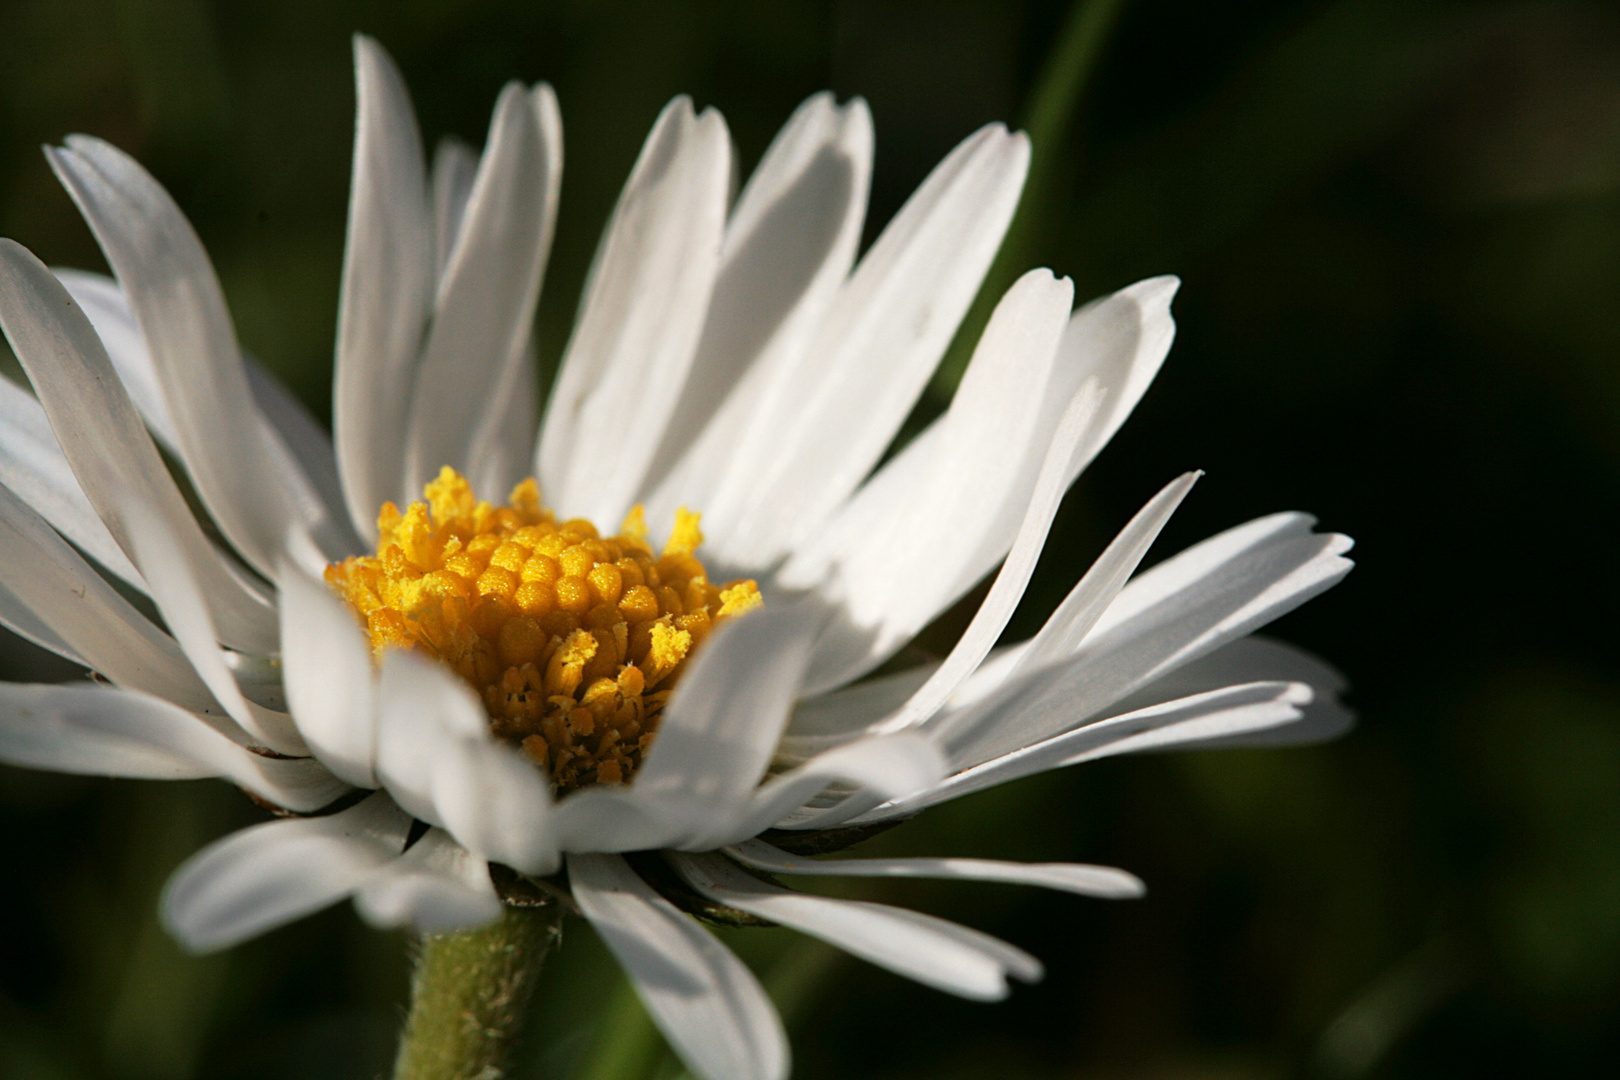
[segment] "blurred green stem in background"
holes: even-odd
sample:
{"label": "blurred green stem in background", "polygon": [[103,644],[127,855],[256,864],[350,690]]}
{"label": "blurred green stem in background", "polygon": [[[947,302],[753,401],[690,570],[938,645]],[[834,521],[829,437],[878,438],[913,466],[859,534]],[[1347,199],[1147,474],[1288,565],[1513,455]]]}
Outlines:
{"label": "blurred green stem in background", "polygon": [[412,985],[412,1002],[396,1061],[395,1080],[465,1080],[504,1077],[508,1058],[516,1041],[543,961],[560,938],[561,904],[538,908],[506,908],[500,917],[484,927],[458,933],[428,936],[421,944]]}
{"label": "blurred green stem in background", "polygon": [[1127,0],[1075,0],[1034,84],[1022,120],[1032,145],[1031,162],[1019,205],[995,259],[934,378],[933,395],[946,400],[960,380],[978,340],[997,302],[1022,272],[1030,267],[1033,257],[1035,223],[1049,207],[1060,146],[1071,131],[1081,101]]}

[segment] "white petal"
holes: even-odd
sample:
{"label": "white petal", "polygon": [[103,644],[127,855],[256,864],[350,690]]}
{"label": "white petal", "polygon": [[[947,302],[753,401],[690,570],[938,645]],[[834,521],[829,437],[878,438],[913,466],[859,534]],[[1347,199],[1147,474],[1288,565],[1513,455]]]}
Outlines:
{"label": "white petal", "polygon": [[351,790],[310,759],[270,759],[237,745],[196,716],[172,704],[141,693],[88,684],[34,685],[0,683],[0,758],[13,764],[62,772],[154,779],[225,777],[277,805],[305,813],[322,808]]}
{"label": "white petal", "polygon": [[1175,276],[1162,276],[1144,280],[1091,303],[1075,314],[1066,333],[1047,393],[1049,397],[1065,393],[1092,378],[1105,390],[1096,421],[1071,462],[1071,476],[1077,476],[1118,430],[1152,382],[1171,346],[1176,328],[1169,307],[1181,283]]}
{"label": "white petal", "polygon": [[92,666],[86,661],[4,584],[0,582],[0,624],[17,636],[88,670]]}
{"label": "white petal", "polygon": [[788,1071],[788,1048],[780,1020],[756,979],[728,948],[649,888],[619,856],[570,854],[568,861],[571,888],[582,910],[627,973],[649,1014],[688,1067],[703,1080],[784,1080]]}
{"label": "white petal", "polygon": [[[1297,721],[1313,693],[1308,685],[1290,682],[1261,682],[1223,688],[1094,721],[997,756],[986,757],[977,745],[964,760],[979,762],[954,775],[927,793],[891,803],[855,821],[867,821],[912,814],[927,806],[1028,775],[1115,754],[1191,746],[1273,729]],[[1030,725],[1019,711],[1045,713],[1062,707],[1050,698],[1042,697],[1030,702],[1008,702],[997,726],[1014,730],[1038,730],[1071,722],[1067,716]]]}
{"label": "white petal", "polygon": [[199,239],[166,191],[136,161],[99,139],[71,135],[66,147],[47,151],[51,164],[92,228],[132,305],[159,375],[187,471],[216,524],[248,562],[268,576],[281,553],[330,539],[333,526],[318,495],[262,420],[254,402],[219,283]]}
{"label": "white petal", "polygon": [[[110,361],[137,411],[156,440],[173,455],[182,453],[156,368],[127,297],[115,281],[103,275],[57,267],[52,271],[83,311],[105,347]],[[352,546],[358,543],[348,522],[331,441],[323,427],[269,369],[246,353],[242,360],[258,412],[273,440],[281,443],[282,460],[300,471],[322,503],[336,540]]]}
{"label": "white petal", "polygon": [[351,610],[320,581],[312,580],[288,565],[278,578],[282,634],[281,648],[284,684],[289,707],[300,732],[316,756],[336,774],[356,785],[375,788],[376,721],[370,644]]}
{"label": "white petal", "polygon": [[[1283,516],[1232,529],[1165,562],[1130,582],[1075,652],[1063,659],[1012,679],[982,700],[937,717],[934,729],[946,737],[959,764],[984,761],[1073,727],[1176,668],[1250,632],[1332,586],[1348,572],[1352,564],[1341,555],[1352,545],[1347,537],[1309,533],[1310,518]],[[1024,703],[1014,710],[1008,704],[1014,697]]]}
{"label": "white petal", "polygon": [[173,454],[179,455],[179,442],[156,370],[134,314],[123,291],[113,279],[101,274],[65,268],[53,268],[53,272],[88,318],[104,346],[121,382],[146,425],[161,444]]}
{"label": "white petal", "polygon": [[943,920],[917,921],[910,912],[875,903],[835,899],[804,894],[760,881],[720,855],[671,856],[671,862],[686,882],[706,897],[810,935],[893,972],[948,993],[979,1001],[1001,1000],[1008,994],[1006,974],[997,957],[977,949],[933,924]]}
{"label": "white petal", "polygon": [[364,540],[375,540],[375,516],[383,502],[410,496],[402,482],[406,421],[415,362],[423,340],[434,289],[433,236],[425,188],[422,146],[407,91],[397,69],[376,41],[357,35],[354,44],[358,103],[348,228],[339,310],[333,400],[335,446],[351,518]]}
{"label": "white petal", "polygon": [[165,927],[191,952],[208,952],[223,948],[321,909],[352,893],[401,852],[411,820],[383,795],[374,795],[354,807],[332,816],[272,821],[234,833],[200,851],[179,868],[166,885],[159,910]]}
{"label": "white petal", "polygon": [[162,632],[111,587],[102,577],[37,515],[6,489],[0,486],[0,568],[0,584],[74,654],[117,686],[146,691],[195,712],[214,712],[213,721],[234,728],[172,638]]}
{"label": "white petal", "polygon": [[232,719],[264,745],[281,754],[304,755],[309,751],[287,715],[258,706],[244,698],[219,644],[215,629],[194,576],[178,549],[173,530],[151,510],[126,496],[119,510],[128,531],[133,556],[149,583],[151,598],[193,669]]}
{"label": "white petal", "polygon": [[[880,730],[900,730],[930,715],[989,652],[1021,599],[1068,483],[1067,462],[1091,423],[1099,397],[1095,384],[1088,382],[1074,395],[1046,451],[1044,461],[1022,516],[1016,538],[989,593],[966,630],[941,667],[905,707]],[[926,542],[911,549],[915,557],[891,564],[881,555],[846,583],[841,572],[828,587],[834,597],[843,598],[854,627],[830,638],[818,654],[808,682],[812,692],[830,689],[869,671],[925,625],[973,582],[960,579],[966,554],[979,544],[972,536],[967,545],[954,552],[939,550],[939,575],[954,583],[938,590],[915,584],[912,591],[921,599],[908,603],[904,589],[884,588],[881,581],[908,583],[921,565],[931,573],[935,559]],[[901,531],[950,532],[951,517],[937,517],[923,509],[916,520],[895,523]],[[863,606],[863,593],[888,594],[893,611]],[[867,540],[868,545],[905,545],[903,537],[878,535]],[[929,485],[925,498],[943,501],[941,488]],[[948,458],[954,474],[962,475],[966,463]],[[944,428],[941,442],[947,442],[951,432]],[[887,570],[879,577],[870,571]]]}
{"label": "white petal", "polygon": [[787,730],[778,746],[777,759],[798,762],[859,735],[868,727],[901,708],[939,667],[939,662],[933,661],[890,674],[869,678],[835,691],[800,701],[795,708]]}
{"label": "white petal", "polygon": [[437,146],[429,185],[433,209],[435,242],[434,247],[438,260],[437,272],[441,276],[459,234],[462,219],[478,168],[478,155],[462,141],[453,137],[445,137]]}
{"label": "white petal", "polygon": [[[746,815],[737,824],[712,835],[712,848],[749,838],[774,825],[815,827],[849,818],[890,800],[903,799],[932,788],[948,773],[948,763],[940,747],[930,737],[913,733],[868,737],[824,752],[773,778],[754,793]],[[789,819],[790,812],[797,810],[833,784],[852,789],[832,810],[808,810]]]}
{"label": "white petal", "polygon": [[429,829],[408,851],[362,885],[355,898],[356,908],[368,923],[377,927],[411,926],[420,934],[446,933],[487,923],[501,915],[501,904],[489,876],[487,862],[471,855],[440,829]]}
{"label": "white petal", "polygon": [[834,299],[853,263],[863,223],[871,173],[872,129],[868,108],[859,98],[839,109],[828,92],[808,98],[779,133],[741,194],[726,226],[720,269],[693,364],[654,461],[649,481],[660,486],[647,502],[652,520],[665,520],[679,505],[706,507],[731,455],[736,436],[767,386],[799,361],[816,325]]}
{"label": "white petal", "polygon": [[726,850],[728,854],[754,869],[780,874],[874,877],[897,877],[998,882],[1038,886],[1088,896],[1112,899],[1135,899],[1145,894],[1143,883],[1133,875],[1116,868],[1082,864],[1058,863],[1037,864],[965,858],[914,858],[808,859],[785,852],[759,840],[752,840]]}
{"label": "white petal", "polygon": [[1249,636],[1227,644],[1207,656],[1184,666],[1113,706],[1113,710],[1136,709],[1234,684],[1265,681],[1302,683],[1310,687],[1313,695],[1308,702],[1295,702],[1302,718],[1282,726],[1235,733],[1210,740],[1177,744],[1177,749],[1195,749],[1287,745],[1319,742],[1339,737],[1354,724],[1354,715],[1338,698],[1348,684],[1344,676],[1321,659],[1285,643],[1260,636]]}
{"label": "white petal", "polygon": [[1027,166],[1028,141],[993,124],[968,139],[945,159],[885,230],[842,289],[800,364],[776,381],[735,440],[724,483],[704,509],[714,527],[717,554],[731,566],[766,566],[810,537],[870,471],[912,407],[978,287],[1010,219]]}
{"label": "white petal", "polygon": [[320,499],[328,529],[325,542],[332,546],[329,561],[368,550],[353,526],[347,510],[332,440],[326,430],[302,402],[266,367],[251,355],[244,355],[244,366],[257,409],[271,437],[285,452],[284,460],[302,473],[310,490]]}
{"label": "white petal", "polygon": [[38,401],[7,378],[0,377],[0,482],[42,515],[54,528],[112,572],[140,591],[145,591],[145,584],[96,512],[77,481]]}
{"label": "white petal", "polygon": [[661,719],[657,738],[630,791],[637,799],[656,802],[665,818],[697,833],[707,833],[722,819],[740,809],[767,768],[797,693],[821,619],[808,605],[788,603],[764,607],[718,627],[691,662]]}
{"label": "white petal", "polygon": [[402,807],[421,819],[440,826],[476,855],[534,874],[550,873],[556,868],[557,854],[547,783],[539,770],[519,750],[493,740],[482,705],[467,685],[434,661],[407,649],[386,652],[378,685],[377,776]]}
{"label": "white petal", "polygon": [[1202,473],[1189,472],[1169,483],[1139,510],[1092,565],[1031,641],[1011,670],[1010,678],[1073,653],[1126,585],[1149,548]]}
{"label": "white petal", "polygon": [[562,513],[602,522],[618,522],[639,493],[691,365],[718,268],[729,178],[730,144],[723,120],[713,109],[694,117],[689,99],[680,96],[665,109],[648,138],[611,220],[587,282],[579,317],[547,409],[536,464],[543,488]]}
{"label": "white petal", "polygon": [[0,320],[35,388],[64,453],[88,499],[124,551],[132,555],[132,542],[121,510],[125,500],[135,500],[165,520],[180,556],[192,566],[227,642],[246,651],[269,653],[276,649],[274,611],[266,595],[229,568],[197,524],[123,389],[99,338],[57,279],[28,251],[10,240],[0,240]]}
{"label": "white petal", "polygon": [[406,437],[405,489],[414,495],[447,464],[465,474],[471,472],[470,449],[479,421],[525,386],[519,370],[530,335],[554,210],[548,199],[557,185],[552,175],[558,163],[548,160],[537,113],[527,90],[519,83],[508,83],[496,104],[485,152],[460,223],[458,235],[439,286],[432,319],[416,375]]}

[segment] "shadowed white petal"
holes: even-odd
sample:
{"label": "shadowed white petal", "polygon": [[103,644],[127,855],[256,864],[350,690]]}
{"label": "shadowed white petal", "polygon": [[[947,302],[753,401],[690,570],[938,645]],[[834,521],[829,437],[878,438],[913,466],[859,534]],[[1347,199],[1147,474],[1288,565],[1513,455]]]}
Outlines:
{"label": "shadowed white petal", "polygon": [[[953,775],[932,790],[908,799],[898,800],[855,820],[867,821],[912,814],[926,806],[1035,773],[1117,754],[1192,746],[1269,730],[1297,721],[1313,693],[1307,684],[1291,682],[1260,682],[1222,688],[1095,721],[994,757],[986,757],[977,745],[960,759],[977,763]],[[1007,701],[1004,714],[991,720],[994,726],[1010,730],[1036,730],[1073,721],[1066,717],[1029,724],[1021,711],[1039,715],[1062,707],[1045,695],[1034,695],[1035,701]],[[1064,686],[1056,683],[1053,694],[1060,694]]]}
{"label": "shadowed white petal", "polygon": [[313,542],[332,547],[336,529],[316,490],[257,410],[217,277],[198,238],[168,193],[132,158],[99,139],[70,135],[66,147],[47,150],[50,162],[92,229],[132,306],[158,373],[188,475],[219,528],[249,563],[268,576],[282,552],[300,553]]}
{"label": "shadowed white petal", "polygon": [[658,736],[629,792],[637,799],[656,803],[662,815],[695,832],[706,833],[728,815],[739,811],[766,770],[800,685],[821,616],[809,605],[786,603],[762,608],[719,626],[692,660],[660,721]]}
{"label": "shadowed white petal", "polygon": [[209,719],[234,737],[244,737],[233,721],[220,712],[219,706],[173,639],[161,631],[122,597],[38,515],[0,485],[0,581],[0,585],[81,660],[117,686],[146,691],[195,712],[213,714]]}
{"label": "shadowed white petal", "polygon": [[385,654],[378,686],[377,777],[407,812],[443,828],[476,855],[534,874],[550,873],[556,868],[557,856],[547,784],[540,770],[521,752],[492,738],[484,708],[468,686],[436,662],[413,651],[394,649]]}
{"label": "shadowed white petal", "polygon": [[1022,652],[1008,674],[1012,678],[1073,653],[1125,586],[1168,520],[1202,473],[1188,472],[1164,487],[1133,517],[1087,571]]}
{"label": "shadowed white petal", "polygon": [[196,716],[172,704],[143,694],[90,684],[34,685],[0,683],[0,761],[61,772],[153,779],[226,777],[272,803],[304,813],[325,807],[351,789],[311,759],[270,759],[237,745]]}
{"label": "shadowed white petal", "polygon": [[686,1065],[703,1080],[784,1080],[788,1071],[788,1048],[780,1020],[756,979],[728,949],[690,918],[655,893],[619,856],[570,854],[567,861],[572,891],[581,909],[626,972],[647,1011]]}
{"label": "shadowed white petal", "polygon": [[729,178],[730,144],[724,121],[713,109],[695,116],[688,98],[678,97],[666,107],[647,140],[605,234],[589,276],[577,320],[543,423],[536,463],[543,491],[562,514],[616,523],[638,496],[693,359],[719,264]]}
{"label": "shadowed white petal", "polygon": [[1225,748],[1305,744],[1337,738],[1354,725],[1354,715],[1338,698],[1348,685],[1344,676],[1321,659],[1285,643],[1260,636],[1250,636],[1234,641],[1180,668],[1113,706],[1111,711],[1132,710],[1234,684],[1266,681],[1303,683],[1313,690],[1310,701],[1296,704],[1302,718],[1286,725],[1224,735],[1210,740],[1178,744],[1176,749]]}
{"label": "shadowed white petal", "polygon": [[306,755],[309,749],[286,714],[264,708],[244,698],[220,648],[214,626],[190,567],[178,550],[174,533],[157,514],[126,495],[119,505],[127,529],[135,561],[147,579],[153,601],[190,664],[229,716],[264,745],[282,754]]}
{"label": "shadowed white petal", "polygon": [[870,678],[838,690],[798,702],[778,748],[777,759],[796,763],[859,735],[868,727],[901,708],[940,666],[937,660],[893,673]]}
{"label": "shadowed white petal", "polygon": [[707,898],[814,936],[867,961],[934,988],[972,1000],[997,1001],[1007,996],[1006,973],[998,959],[938,927],[943,920],[918,921],[913,913],[880,904],[807,895],[763,882],[720,855],[673,855],[669,859],[685,881]]}
{"label": "shadowed white petal", "polygon": [[87,669],[91,666],[7,587],[0,581],[0,625],[27,641]]}
{"label": "shadowed white petal", "polygon": [[[987,655],[1017,606],[1037,562],[1047,534],[1067,486],[1066,464],[1077,440],[1084,435],[1096,407],[1097,390],[1089,381],[1074,395],[1053,438],[1014,543],[985,600],[980,605],[971,623],[945,660],[900,712],[875,729],[892,732],[915,724],[934,712]],[[904,623],[882,623],[867,633],[845,631],[824,637],[807,683],[812,692],[829,689],[871,670],[937,613],[937,608],[919,619],[920,609],[913,609]],[[950,596],[934,595],[941,602]]]}
{"label": "shadowed white petal", "polygon": [[1105,392],[1096,419],[1071,464],[1071,477],[1078,475],[1114,435],[1146,391],[1167,356],[1176,329],[1169,307],[1181,283],[1177,277],[1167,275],[1144,280],[1085,306],[1071,318],[1047,392],[1048,398],[1068,392],[1088,379],[1095,379]]}
{"label": "shadowed white petal", "polygon": [[375,788],[376,723],[370,642],[351,611],[323,582],[311,579],[293,567],[285,566],[278,578],[282,635],[281,648],[284,684],[289,707],[301,734],[316,756],[336,774],[356,785]]}
{"label": "shadowed white petal", "polygon": [[918,878],[980,881],[1032,885],[1094,897],[1113,899],[1135,899],[1145,894],[1145,888],[1139,878],[1118,868],[1081,864],[1059,863],[1034,864],[966,858],[909,858],[813,859],[792,855],[757,839],[727,849],[727,854],[755,869],[777,874]]}
{"label": "shadowed white petal", "polygon": [[163,924],[188,950],[198,953],[218,950],[302,917],[351,894],[401,852],[411,819],[380,793],[341,813],[323,817],[277,820],[239,831],[201,850],[178,869],[166,885],[159,908]]}
{"label": "shadowed white petal", "polygon": [[[507,493],[521,480],[534,474],[534,450],[537,438],[539,393],[537,348],[532,331],[527,337],[517,360],[507,368],[500,384],[490,391],[487,406],[478,417],[469,441],[467,476],[475,491],[489,492],[492,497]],[[542,210],[541,281],[552,239],[559,200],[563,153],[561,117],[552,87],[540,83],[529,92],[538,119],[543,155],[549,166]]]}
{"label": "shadowed white petal", "polygon": [[974,295],[1010,220],[1028,163],[1028,140],[992,124],[968,139],[939,165],[885,230],[841,290],[800,363],[773,384],[734,441],[724,480],[704,509],[717,537],[715,551],[728,566],[764,567],[812,536],[869,472],[912,407]]}
{"label": "shadowed white petal", "polygon": [[[715,835],[711,848],[749,838],[772,826],[811,828],[834,824],[890,800],[905,798],[934,787],[950,771],[943,750],[929,737],[913,733],[867,737],[820,753],[797,767],[772,778],[754,794],[746,814],[737,825]],[[799,809],[833,784],[851,789],[841,802],[829,809]]]}
{"label": "shadowed white petal", "polygon": [[83,492],[122,549],[132,555],[132,543],[123,514],[123,501],[134,500],[165,520],[179,555],[192,566],[226,642],[245,651],[273,653],[276,640],[274,611],[267,596],[228,566],[197,524],[123,388],[97,335],[56,278],[28,251],[10,240],[0,240],[0,321],[30,379]]}
{"label": "shadowed white petal", "polygon": [[1309,517],[1280,515],[1242,526],[1195,546],[1137,577],[1120,594],[1078,648],[1067,657],[1009,680],[982,699],[938,715],[930,726],[948,740],[955,761],[964,765],[987,760],[1076,726],[1176,668],[1250,632],[1334,585],[1353,564],[1342,556],[1352,542],[1339,534],[1311,534]]}
{"label": "shadowed white petal", "polygon": [[145,584],[94,509],[77,481],[38,401],[7,378],[0,376],[0,482],[43,516],[60,533],[134,588],[145,592]]}
{"label": "shadowed white petal", "polygon": [[414,494],[447,464],[465,474],[473,472],[469,453],[480,420],[529,384],[520,370],[530,333],[554,212],[557,162],[549,159],[530,92],[519,83],[508,83],[497,101],[483,157],[459,224],[457,238],[439,284],[431,322],[416,373],[405,444],[405,489]]}
{"label": "shadowed white petal", "polygon": [[801,105],[773,142],[738,199],[726,227],[719,272],[693,364],[653,462],[649,482],[659,486],[647,501],[650,520],[665,520],[680,505],[705,507],[729,459],[736,434],[768,386],[800,360],[815,326],[833,300],[853,264],[865,211],[871,173],[872,125],[866,102],[856,99],[839,109],[830,93],[820,93]]}
{"label": "shadowed white petal", "polygon": [[357,95],[357,113],[347,237],[339,310],[333,397],[334,440],[353,527],[369,542],[376,540],[375,515],[384,501],[401,502],[412,493],[402,484],[405,432],[415,362],[423,341],[434,289],[433,228],[427,202],[421,142],[407,90],[395,66],[375,40],[357,35],[354,42]]}
{"label": "shadowed white petal", "polygon": [[376,927],[412,926],[419,934],[445,933],[487,923],[501,914],[501,903],[490,880],[486,861],[473,856],[440,829],[429,829],[409,850],[360,887],[355,898],[356,907],[366,921]]}
{"label": "shadowed white petal", "polygon": [[254,401],[270,435],[286,451],[286,459],[296,464],[322,504],[328,529],[326,534],[332,561],[367,550],[351,522],[347,509],[331,437],[310,411],[281,381],[271,370],[251,355],[243,355],[244,366]]}
{"label": "shadowed white petal", "polygon": [[478,168],[478,154],[456,137],[444,137],[436,148],[429,185],[433,210],[437,274],[442,274],[459,234],[461,222]]}
{"label": "shadowed white petal", "polygon": [[119,378],[142,419],[157,441],[173,454],[179,454],[178,439],[156,370],[134,314],[123,291],[113,279],[101,274],[66,268],[51,268],[53,272],[85,314],[105,347]]}

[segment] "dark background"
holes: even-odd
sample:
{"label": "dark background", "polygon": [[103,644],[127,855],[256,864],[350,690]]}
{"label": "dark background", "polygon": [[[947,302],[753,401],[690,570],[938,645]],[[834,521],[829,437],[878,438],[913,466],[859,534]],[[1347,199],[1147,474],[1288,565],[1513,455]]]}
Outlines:
{"label": "dark background", "polygon": [[[996,932],[1042,956],[1049,978],[998,1006],[967,1005],[770,930],[735,938],[785,1005],[800,1077],[1456,1077],[1593,1074],[1620,1057],[1620,690],[1616,681],[1615,491],[1620,459],[1620,13],[1608,4],[1135,0],[1123,9],[1076,94],[1052,77],[1084,59],[1084,47],[1053,55],[1072,13],[1065,3],[650,3],[0,0],[0,230],[56,265],[105,266],[37,148],[74,130],[102,135],[138,156],[176,195],[213,253],[243,339],[325,416],[352,135],[351,30],[376,34],[404,68],[429,142],[451,133],[478,144],[502,81],[549,79],[558,91],[568,140],[562,213],[538,328],[545,357],[558,356],[596,236],[652,118],[675,92],[724,111],[747,170],[797,102],[823,86],[870,100],[878,137],[869,237],[950,146],[986,120],[1037,121],[1037,177],[1004,270],[1050,264],[1088,297],[1164,271],[1183,275],[1176,348],[1136,415],[1070,495],[1016,629],[1027,634],[1134,508],[1183,468],[1209,471],[1160,543],[1159,555],[1266,511],[1306,508],[1357,539],[1359,568],[1344,585],[1274,627],[1347,671],[1361,726],[1325,748],[1134,757],[1031,780],[942,808],[868,846],[870,850],[1116,862],[1148,880],[1148,899],[1119,905],[991,885],[852,885]],[[155,895],[168,871],[197,846],[260,815],[227,785],[107,782],[0,769],[0,1075],[13,1079],[364,1078],[385,1073],[406,988],[406,938],[365,930],[346,906],[205,960],[184,958],[155,924]],[[575,925],[546,979],[524,1077],[656,1075],[671,1069],[587,927]],[[8,638],[0,659],[5,678],[70,677]]]}

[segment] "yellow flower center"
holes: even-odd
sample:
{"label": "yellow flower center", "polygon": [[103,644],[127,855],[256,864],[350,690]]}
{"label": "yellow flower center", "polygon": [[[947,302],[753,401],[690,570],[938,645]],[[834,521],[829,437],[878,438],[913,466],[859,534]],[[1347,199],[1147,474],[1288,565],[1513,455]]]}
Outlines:
{"label": "yellow flower center", "polygon": [[659,716],[689,657],[718,623],[761,604],[760,593],[751,579],[716,587],[694,552],[702,541],[698,515],[681,509],[661,554],[653,556],[640,505],[631,510],[617,536],[606,538],[582,518],[560,522],[542,504],[534,479],[520,482],[503,508],[477,499],[465,478],[446,466],[403,514],[390,502],[379,512],[377,554],[353,557],[327,567],[326,580],[363,618],[378,658],[387,647],[417,648],[446,662],[480,695],[495,735],[519,743],[562,791],[588,784],[629,782],[655,737]]}

